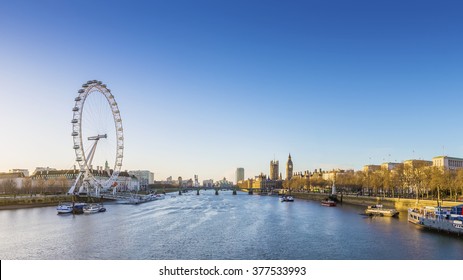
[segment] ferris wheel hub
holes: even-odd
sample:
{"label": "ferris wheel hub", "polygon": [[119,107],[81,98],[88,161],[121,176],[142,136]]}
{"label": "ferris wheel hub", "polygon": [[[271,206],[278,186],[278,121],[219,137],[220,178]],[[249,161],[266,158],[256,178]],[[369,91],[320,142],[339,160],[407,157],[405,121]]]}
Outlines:
{"label": "ferris wheel hub", "polygon": [[107,134],[103,134],[105,135],[100,135],[89,137],[88,136],[88,140],[98,140],[102,138],[107,138]]}

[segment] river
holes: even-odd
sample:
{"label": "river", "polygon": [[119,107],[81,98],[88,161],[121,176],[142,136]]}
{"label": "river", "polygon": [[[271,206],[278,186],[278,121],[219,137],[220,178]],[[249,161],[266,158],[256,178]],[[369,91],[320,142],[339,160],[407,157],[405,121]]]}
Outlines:
{"label": "river", "polygon": [[0,211],[0,259],[40,260],[45,259],[95,259],[122,260],[191,259],[209,260],[258,259],[339,260],[438,259],[463,259],[463,241],[461,237],[425,230],[407,222],[405,213],[401,213],[399,218],[377,217],[366,217],[362,215],[363,207],[345,204],[334,207],[322,207],[319,202],[299,200],[282,203],[275,197],[242,194],[234,195],[227,191],[216,195],[209,189],[198,196],[193,192],[173,197],[168,194],[165,199],[137,205],[106,204],[107,212],[90,215],[57,215],[54,207],[48,207]]}

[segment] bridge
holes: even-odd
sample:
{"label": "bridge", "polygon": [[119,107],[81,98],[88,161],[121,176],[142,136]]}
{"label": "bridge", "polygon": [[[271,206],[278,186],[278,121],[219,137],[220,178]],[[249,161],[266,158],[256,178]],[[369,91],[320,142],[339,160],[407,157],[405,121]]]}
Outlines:
{"label": "bridge", "polygon": [[209,186],[199,187],[183,187],[179,188],[179,195],[182,195],[182,193],[190,191],[196,191],[198,196],[200,194],[200,190],[214,190],[216,195],[219,195],[219,190],[228,191],[233,191],[233,195],[236,195],[238,187],[236,186],[232,186],[229,185],[225,186],[213,186],[207,187]]}
{"label": "bridge", "polygon": [[[263,188],[257,188],[241,189],[236,186],[230,185],[218,187],[219,186],[213,186],[193,187],[193,186],[178,188],[178,195],[191,191],[196,191],[196,195],[200,195],[200,191],[204,191],[211,190],[215,191],[215,195],[219,195],[219,191],[232,191],[235,196],[238,190],[246,192],[250,195],[256,194],[263,195],[277,195],[285,191],[281,189]],[[143,201],[148,195],[141,194],[129,192],[112,193],[108,192],[103,192],[96,196],[87,196],[92,198],[109,200],[116,201],[127,201],[130,205],[130,201]],[[145,200],[150,201],[152,200]]]}
{"label": "bridge", "polygon": [[233,191],[233,195],[237,195],[237,190],[242,190],[240,191],[247,192],[251,195],[255,193],[255,194],[272,195],[277,195],[281,193],[283,189],[263,188],[257,188],[241,189],[236,186],[224,186],[220,187],[214,186],[212,187],[184,187],[179,189],[179,196],[180,194],[181,196],[182,192],[192,191],[196,191],[198,196],[201,189],[202,190],[214,190],[216,195],[220,194],[219,193],[219,190],[229,191]]}

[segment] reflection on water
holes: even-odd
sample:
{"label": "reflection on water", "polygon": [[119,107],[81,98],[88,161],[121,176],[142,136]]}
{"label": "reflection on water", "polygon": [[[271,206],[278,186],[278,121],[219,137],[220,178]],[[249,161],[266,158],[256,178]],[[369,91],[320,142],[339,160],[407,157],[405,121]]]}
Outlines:
{"label": "reflection on water", "polygon": [[138,205],[128,205],[106,204],[107,212],[91,215],[65,216],[57,215],[54,207],[0,211],[0,259],[312,259],[463,259],[463,241],[460,237],[424,230],[406,221],[406,212],[398,218],[360,216],[365,208],[344,204],[337,207],[322,207],[319,202],[297,200],[293,203],[282,203],[275,197],[249,195],[242,193],[234,197],[230,192],[221,192],[219,197],[209,190],[198,195],[192,193]]}

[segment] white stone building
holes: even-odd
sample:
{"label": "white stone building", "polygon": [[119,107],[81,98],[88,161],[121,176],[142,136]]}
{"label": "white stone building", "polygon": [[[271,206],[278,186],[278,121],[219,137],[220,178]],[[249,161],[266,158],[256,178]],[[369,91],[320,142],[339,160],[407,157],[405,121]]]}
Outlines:
{"label": "white stone building", "polygon": [[149,184],[153,184],[154,182],[154,173],[147,170],[134,170],[132,171],[128,171],[128,174],[132,175],[138,178],[139,182],[141,188],[146,188]]}
{"label": "white stone building", "polygon": [[458,169],[463,168],[463,160],[462,158],[458,158],[445,156],[437,156],[439,157],[434,157],[432,160],[433,166],[440,167],[450,170],[454,170]]}

